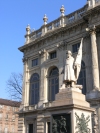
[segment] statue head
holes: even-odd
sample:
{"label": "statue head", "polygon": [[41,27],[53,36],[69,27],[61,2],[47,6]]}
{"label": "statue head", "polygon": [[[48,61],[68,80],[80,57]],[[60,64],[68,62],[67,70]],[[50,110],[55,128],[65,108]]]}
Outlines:
{"label": "statue head", "polygon": [[67,58],[70,58],[68,57],[72,56],[72,52],[68,50],[66,53],[67,54]]}

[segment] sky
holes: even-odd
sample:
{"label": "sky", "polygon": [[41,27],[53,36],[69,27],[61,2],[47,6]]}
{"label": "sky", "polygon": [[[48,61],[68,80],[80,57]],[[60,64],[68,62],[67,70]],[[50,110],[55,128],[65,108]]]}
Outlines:
{"label": "sky", "polygon": [[27,24],[30,24],[31,29],[35,29],[36,30],[40,28],[43,24],[43,20],[44,14],[46,14],[48,18],[48,23],[54,20],[60,16],[60,11],[61,5],[64,5],[65,9],[65,13],[66,15],[82,7],[86,4],[87,0],[0,0],[0,69],[0,98],[10,99],[9,95],[7,91],[7,85],[6,83],[9,78],[10,78],[12,72],[13,73],[23,73],[23,62],[22,64],[23,53],[21,53],[18,49],[19,47],[24,45],[25,41],[24,34],[25,36],[26,30],[25,31]]}

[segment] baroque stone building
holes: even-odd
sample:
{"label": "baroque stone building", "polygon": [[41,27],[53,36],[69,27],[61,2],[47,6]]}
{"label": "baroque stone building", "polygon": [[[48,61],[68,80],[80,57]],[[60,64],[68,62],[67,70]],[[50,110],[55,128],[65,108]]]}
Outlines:
{"label": "baroque stone building", "polygon": [[[51,116],[55,111],[59,111],[61,108],[58,102],[58,106],[51,109],[52,103],[55,99],[56,94],[58,93],[61,86],[63,82],[63,76],[62,72],[64,64],[66,57],[66,50],[72,51],[73,57],[76,57],[78,49],[80,44],[81,38],[83,38],[83,52],[81,70],[78,81],[78,84],[83,84],[83,89],[82,91],[85,96],[86,94],[86,100],[90,103],[91,107],[95,108],[98,116],[98,127],[100,131],[100,73],[99,75],[100,67],[100,59],[99,61],[100,55],[100,0],[89,0],[83,7],[78,10],[67,15],[64,14],[65,10],[63,5],[60,10],[61,16],[57,19],[47,24],[48,17],[45,15],[43,19],[45,24],[39,29],[35,31],[31,31],[29,24],[26,28],[26,34],[25,36],[26,40],[25,45],[19,48],[20,51],[24,53],[23,61],[24,65],[24,71],[23,90],[22,103],[20,107],[19,116],[19,124],[18,133],[50,133],[51,127],[51,123],[52,121]],[[63,113],[65,105],[62,109]]]}
{"label": "baroque stone building", "polygon": [[1,99],[0,97],[0,133],[17,133],[18,129],[18,114],[14,113],[17,112],[18,112],[20,104],[20,102],[12,101],[5,99]]}

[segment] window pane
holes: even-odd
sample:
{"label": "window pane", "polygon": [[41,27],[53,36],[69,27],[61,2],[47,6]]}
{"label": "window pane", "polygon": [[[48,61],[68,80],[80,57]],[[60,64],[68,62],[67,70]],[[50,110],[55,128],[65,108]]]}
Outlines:
{"label": "window pane", "polygon": [[32,84],[32,89],[34,89],[34,84]]}
{"label": "window pane", "polygon": [[54,79],[52,79],[52,86],[54,83]]}
{"label": "window pane", "polygon": [[39,75],[36,73],[32,75],[30,82],[30,105],[33,105],[38,103],[39,99]]}
{"label": "window pane", "polygon": [[38,64],[38,58],[33,60],[32,61],[32,67],[35,66],[39,65]]}
{"label": "window pane", "polygon": [[38,88],[38,83],[35,83],[35,89]]}
{"label": "window pane", "polygon": [[39,94],[38,89],[35,89],[35,97],[34,95],[35,99],[35,104],[39,103],[38,102],[39,96],[38,92]]}
{"label": "window pane", "polygon": [[59,84],[55,85],[55,94],[59,93],[58,92],[58,85]]}
{"label": "window pane", "polygon": [[31,100],[31,105],[34,104],[34,90],[32,90],[31,93],[31,98],[30,96]]}
{"label": "window pane", "polygon": [[49,83],[49,88],[48,86],[49,92],[48,90],[49,94],[49,99],[50,101],[54,101],[55,99],[55,94],[57,94],[59,90],[59,80],[58,76],[59,72],[58,74],[58,69],[57,68],[53,68],[50,73],[49,80],[48,79]]}
{"label": "window pane", "polygon": [[51,89],[51,100],[54,101],[55,99],[55,93],[54,86],[52,86]]}
{"label": "window pane", "polygon": [[50,59],[56,58],[56,51],[51,53],[50,54]]}
{"label": "window pane", "polygon": [[58,78],[59,77],[55,78],[55,83],[58,83]]}
{"label": "window pane", "polygon": [[76,44],[72,45],[72,51],[73,53],[78,52],[78,51],[80,44],[79,42],[78,44]]}

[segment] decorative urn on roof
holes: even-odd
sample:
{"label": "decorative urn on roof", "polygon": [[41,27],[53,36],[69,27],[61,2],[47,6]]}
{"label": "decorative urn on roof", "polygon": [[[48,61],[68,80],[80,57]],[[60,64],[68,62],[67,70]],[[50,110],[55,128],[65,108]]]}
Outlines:
{"label": "decorative urn on roof", "polygon": [[46,15],[46,13],[43,18],[44,24],[45,26],[47,23],[48,19]]}
{"label": "decorative urn on roof", "polygon": [[66,15],[64,14],[65,10],[64,5],[63,4],[60,9],[61,15],[62,16]]}

